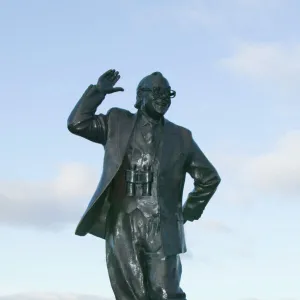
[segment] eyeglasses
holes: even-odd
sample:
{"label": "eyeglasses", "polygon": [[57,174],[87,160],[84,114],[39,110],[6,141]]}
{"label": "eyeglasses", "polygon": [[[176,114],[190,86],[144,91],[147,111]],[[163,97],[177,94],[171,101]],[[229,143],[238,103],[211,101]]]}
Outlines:
{"label": "eyeglasses", "polygon": [[172,90],[169,88],[167,88],[163,89],[159,87],[155,87],[151,89],[149,88],[140,88],[139,91],[144,92],[152,92],[154,98],[165,97],[174,98],[176,95],[176,91]]}

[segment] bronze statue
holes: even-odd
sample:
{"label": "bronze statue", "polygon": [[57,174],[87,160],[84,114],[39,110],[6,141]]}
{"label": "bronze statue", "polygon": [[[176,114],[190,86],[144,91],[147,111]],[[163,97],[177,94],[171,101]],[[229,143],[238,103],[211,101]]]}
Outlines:
{"label": "bronze statue", "polygon": [[[167,120],[164,116],[171,104],[171,100],[176,96],[176,92],[171,90],[168,80],[158,71],[144,78],[138,85],[135,107],[138,111],[134,114],[124,109],[112,108],[105,114],[96,115],[96,110],[107,94],[125,90],[119,87],[114,87],[121,75],[114,70],[109,70],[100,77],[96,85],[89,86],[73,110],[68,120],[68,130],[73,133],[104,146],[105,153],[102,177],[94,194],[76,230],[76,235],[83,236],[89,233],[106,240],[106,258],[111,285],[117,300],[135,300],[186,299],[186,295],[180,287],[181,265],[179,254],[186,252],[183,224],[187,221],[199,220],[208,202],[215,192],[220,182],[220,178],[216,170],[199,148],[193,139],[190,131]],[[182,196],[186,173],[193,177],[195,187],[182,208]]]}

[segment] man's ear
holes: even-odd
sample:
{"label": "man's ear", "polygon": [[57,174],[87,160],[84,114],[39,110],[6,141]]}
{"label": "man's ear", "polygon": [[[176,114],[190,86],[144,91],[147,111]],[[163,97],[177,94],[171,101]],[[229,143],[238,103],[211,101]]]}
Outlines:
{"label": "man's ear", "polygon": [[141,107],[142,99],[142,92],[140,91],[137,92],[136,101],[135,108],[139,109]]}
{"label": "man's ear", "polygon": [[140,101],[142,96],[142,92],[143,91],[139,90],[137,92],[137,100],[139,100]]}

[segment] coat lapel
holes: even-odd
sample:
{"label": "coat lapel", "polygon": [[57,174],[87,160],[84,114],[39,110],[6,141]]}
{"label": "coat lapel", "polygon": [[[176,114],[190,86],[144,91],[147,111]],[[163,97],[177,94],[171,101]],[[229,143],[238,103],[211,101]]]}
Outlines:
{"label": "coat lapel", "polygon": [[179,156],[181,152],[181,149],[179,135],[174,124],[165,119],[164,124],[162,136],[162,141],[159,152],[158,159],[160,163],[160,171],[161,175],[165,171],[170,172],[170,167],[172,167],[172,163],[174,163]]}
{"label": "coat lapel", "polygon": [[137,113],[132,115],[133,114],[128,115],[128,117],[124,119],[122,123],[118,123],[118,159],[120,163],[122,163],[124,156],[126,152],[130,137],[133,131],[137,118]]}
{"label": "coat lapel", "polygon": [[[164,124],[162,134],[162,138],[158,154],[158,159],[160,163],[160,173],[164,172],[165,170],[169,171],[170,165],[175,162],[179,157],[182,151],[180,141],[179,133],[176,129],[177,127],[166,119],[164,119]],[[119,165],[121,164],[125,155],[131,135],[137,120],[137,113],[128,115],[128,117],[122,121],[124,122],[118,124],[118,157]]]}

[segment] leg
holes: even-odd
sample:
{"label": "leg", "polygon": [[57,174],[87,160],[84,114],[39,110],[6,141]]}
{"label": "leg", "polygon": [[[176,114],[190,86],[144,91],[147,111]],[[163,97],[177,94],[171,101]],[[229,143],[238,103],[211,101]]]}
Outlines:
{"label": "leg", "polygon": [[120,212],[116,216],[112,216],[107,232],[106,239],[106,256],[108,271],[113,291],[117,300],[148,300],[146,296],[143,273],[141,268],[139,250],[136,232],[136,222],[134,212],[132,214],[128,214]]}
{"label": "leg", "polygon": [[165,256],[163,252],[160,231],[160,221],[159,216],[149,219],[146,233],[144,233],[144,262],[147,280],[147,294],[149,300],[186,300],[186,296],[180,287],[180,283],[182,268],[179,255]]}
{"label": "leg", "polygon": [[186,296],[180,287],[180,282],[182,269],[179,255],[173,255],[162,258],[155,256],[149,258],[148,269],[149,287],[148,285],[149,291],[150,299],[157,300],[161,300],[165,299],[172,300],[185,300]]}

